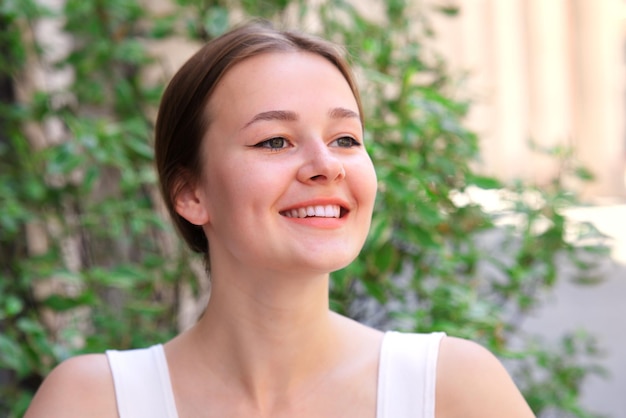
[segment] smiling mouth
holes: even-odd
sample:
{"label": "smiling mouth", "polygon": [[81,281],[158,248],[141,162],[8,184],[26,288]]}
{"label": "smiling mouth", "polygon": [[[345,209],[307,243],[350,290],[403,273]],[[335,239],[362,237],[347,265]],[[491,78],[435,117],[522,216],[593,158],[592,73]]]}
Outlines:
{"label": "smiling mouth", "polygon": [[281,215],[290,218],[306,218],[310,217],[331,218],[342,218],[347,212],[345,209],[338,205],[315,205],[313,206],[309,206],[291,209],[280,212]]}

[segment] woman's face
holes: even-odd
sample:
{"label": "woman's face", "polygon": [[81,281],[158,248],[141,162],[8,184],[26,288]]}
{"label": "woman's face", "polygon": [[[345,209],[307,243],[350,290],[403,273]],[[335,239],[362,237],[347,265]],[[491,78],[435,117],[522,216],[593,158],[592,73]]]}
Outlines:
{"label": "woman's face", "polygon": [[259,271],[328,273],[346,266],[358,255],[368,233],[376,192],[376,175],[371,161],[365,150],[357,103],[347,82],[335,66],[316,54],[300,52],[262,54],[239,63],[227,72],[216,88],[207,109],[211,125],[203,140],[203,174],[195,190],[205,215],[202,224],[209,240],[212,272],[224,267]]}

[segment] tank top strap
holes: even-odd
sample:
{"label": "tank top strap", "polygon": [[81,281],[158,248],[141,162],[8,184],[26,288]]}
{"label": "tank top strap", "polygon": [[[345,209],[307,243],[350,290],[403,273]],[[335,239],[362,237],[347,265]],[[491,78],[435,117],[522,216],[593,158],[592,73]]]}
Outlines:
{"label": "tank top strap", "polygon": [[421,334],[410,334],[390,331],[385,334],[381,348],[379,368],[377,404],[377,418],[435,418],[435,399],[436,369],[439,350],[439,345],[444,333]]}
{"label": "tank top strap", "polygon": [[162,345],[156,345],[149,348],[122,351],[110,350],[106,352],[113,378],[117,403],[119,418],[178,418],[165,353]]}

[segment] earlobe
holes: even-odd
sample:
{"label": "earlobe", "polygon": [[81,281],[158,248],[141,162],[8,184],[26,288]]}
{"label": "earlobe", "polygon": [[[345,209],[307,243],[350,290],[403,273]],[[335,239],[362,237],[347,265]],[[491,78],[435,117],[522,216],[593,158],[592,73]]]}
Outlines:
{"label": "earlobe", "polygon": [[204,225],[209,222],[208,212],[204,204],[202,197],[196,188],[186,181],[184,184],[179,186],[173,198],[175,211],[182,217],[192,224],[200,226]]}

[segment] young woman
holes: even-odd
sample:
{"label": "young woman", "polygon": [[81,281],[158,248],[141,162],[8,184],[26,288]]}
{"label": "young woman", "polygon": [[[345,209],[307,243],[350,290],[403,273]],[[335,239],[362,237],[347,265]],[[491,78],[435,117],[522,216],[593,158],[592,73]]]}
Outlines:
{"label": "young woman", "polygon": [[76,357],[61,364],[46,378],[25,417],[181,418],[202,417],[447,418],[451,417],[518,418],[534,416],[501,364],[490,353],[475,343],[438,334],[421,335],[379,332],[330,311],[328,297],[329,273],[347,266],[359,254],[368,232],[377,188],[375,171],[363,143],[363,113],[358,93],[350,71],[339,50],[328,42],[298,33],[279,31],[257,22],[236,29],[207,44],[183,66],[170,83],[163,97],[156,129],[156,159],[163,195],[175,223],[192,250],[205,254],[211,271],[212,293],[205,313],[194,327],[169,342],[146,349]]}

